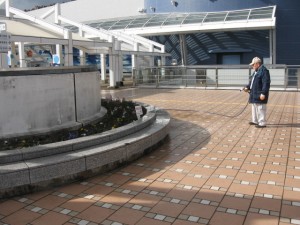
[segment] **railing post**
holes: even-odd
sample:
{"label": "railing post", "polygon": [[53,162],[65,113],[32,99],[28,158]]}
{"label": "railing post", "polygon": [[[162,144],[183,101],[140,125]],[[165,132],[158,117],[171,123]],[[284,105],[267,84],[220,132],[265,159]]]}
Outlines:
{"label": "railing post", "polygon": [[218,68],[216,68],[216,86],[218,89],[219,84],[218,86]]}

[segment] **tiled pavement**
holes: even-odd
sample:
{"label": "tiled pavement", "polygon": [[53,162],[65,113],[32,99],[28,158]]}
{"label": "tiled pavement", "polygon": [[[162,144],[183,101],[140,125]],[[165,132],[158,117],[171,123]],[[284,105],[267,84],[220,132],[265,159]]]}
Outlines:
{"label": "tiled pavement", "polygon": [[298,92],[271,92],[268,107],[268,128],[259,129],[249,125],[250,113],[250,106],[246,106],[247,94],[232,90],[161,89],[123,89],[102,92],[103,96],[111,94],[115,97],[131,99],[167,109],[172,118],[170,135],[164,144],[155,151],[132,163],[116,170],[84,181],[45,191],[0,201],[0,224],[17,225],[21,224],[34,225],[54,225],[58,224],[73,225],[93,225],[97,224],[110,225],[149,225],[192,225],[199,224],[222,225],[275,225],[300,224],[300,108]]}

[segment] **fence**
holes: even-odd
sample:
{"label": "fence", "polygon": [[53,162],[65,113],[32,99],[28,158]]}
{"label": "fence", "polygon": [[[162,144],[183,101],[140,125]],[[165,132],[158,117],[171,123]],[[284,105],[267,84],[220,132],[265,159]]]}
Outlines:
{"label": "fence", "polygon": [[[135,86],[169,87],[187,87],[220,88],[240,88],[248,84],[251,75],[253,71],[248,65],[215,65],[213,66],[179,66],[157,67],[144,67],[146,68],[133,69],[133,78]],[[274,65],[264,65],[269,69],[271,77],[271,89],[298,90],[300,83],[300,66]]]}

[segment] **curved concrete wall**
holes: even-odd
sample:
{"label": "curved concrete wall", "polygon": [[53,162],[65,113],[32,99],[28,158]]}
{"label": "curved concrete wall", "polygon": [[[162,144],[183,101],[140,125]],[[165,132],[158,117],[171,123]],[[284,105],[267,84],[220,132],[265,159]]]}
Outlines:
{"label": "curved concrete wall", "polygon": [[100,75],[96,68],[78,67],[71,68],[21,69],[0,71],[0,138],[41,133],[47,132],[60,129],[74,127],[101,117]]}

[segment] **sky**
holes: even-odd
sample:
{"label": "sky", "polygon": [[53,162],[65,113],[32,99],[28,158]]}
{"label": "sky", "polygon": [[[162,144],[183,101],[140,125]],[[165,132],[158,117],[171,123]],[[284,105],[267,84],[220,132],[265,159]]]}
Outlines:
{"label": "sky", "polygon": [[23,10],[26,9],[32,9],[34,6],[39,5],[48,5],[54,3],[60,3],[69,1],[67,0],[10,0],[11,5],[16,8],[19,9]]}

